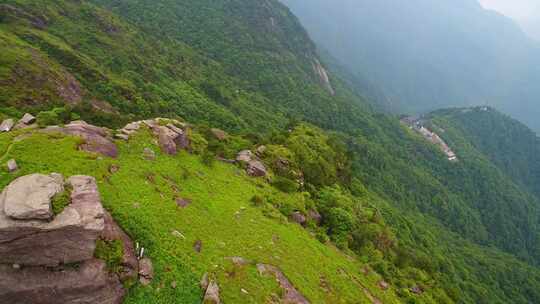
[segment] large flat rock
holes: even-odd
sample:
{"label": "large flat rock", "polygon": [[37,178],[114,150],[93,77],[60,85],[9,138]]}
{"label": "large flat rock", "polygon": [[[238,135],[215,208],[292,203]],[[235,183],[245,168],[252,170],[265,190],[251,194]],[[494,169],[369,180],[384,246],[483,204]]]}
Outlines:
{"label": "large flat rock", "polygon": [[125,292],[117,277],[109,273],[103,261],[93,259],[84,262],[78,267],[59,269],[50,269],[43,267],[25,267],[21,269],[15,269],[8,265],[0,265],[0,303],[21,304],[121,304]]}
{"label": "large flat rock", "polygon": [[57,194],[64,190],[63,184],[63,180],[58,180],[53,177],[41,174],[32,174],[17,178],[4,189],[0,198],[3,202],[4,210],[5,215],[13,219],[22,219],[49,220],[53,215],[51,205],[51,199]]}
{"label": "large flat rock", "polygon": [[67,264],[92,259],[97,239],[104,229],[104,213],[95,179],[88,176],[74,176],[67,180],[72,187],[71,203],[58,215],[52,221],[34,220],[19,220],[11,218],[4,213],[4,199],[0,199],[0,263],[36,266],[56,266],[60,264]]}
{"label": "large flat rock", "polygon": [[86,151],[99,154],[110,157],[115,158],[118,156],[118,147],[112,142],[111,137],[107,129],[91,125],[83,121],[75,121],[68,124],[63,127],[53,126],[48,127],[43,130],[45,132],[58,132],[79,137],[83,139],[84,143],[80,145],[80,149]]}

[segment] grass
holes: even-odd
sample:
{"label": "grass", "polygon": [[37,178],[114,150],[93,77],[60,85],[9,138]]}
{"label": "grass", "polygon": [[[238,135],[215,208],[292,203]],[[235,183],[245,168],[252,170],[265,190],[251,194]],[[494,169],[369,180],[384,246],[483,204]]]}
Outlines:
{"label": "grass", "polygon": [[[159,152],[147,131],[141,131],[128,142],[118,142],[121,157],[115,160],[101,157],[76,150],[77,138],[53,136],[37,133],[20,141],[5,143],[12,138],[5,136],[0,137],[0,147],[11,146],[6,156],[17,159],[22,169],[14,175],[0,172],[0,186],[4,186],[18,176],[36,172],[45,173],[58,172],[67,177],[77,174],[87,174],[96,177],[104,205],[133,239],[145,248],[146,255],[152,259],[156,276],[148,288],[137,285],[130,289],[125,303],[200,303],[202,295],[198,282],[205,272],[218,279],[223,303],[264,303],[278,296],[281,291],[273,278],[258,275],[255,263],[265,263],[279,267],[299,291],[313,303],[371,303],[363,291],[364,286],[385,303],[398,303],[393,290],[381,291],[376,285],[379,279],[376,274],[364,275],[361,271],[363,265],[330,245],[323,244],[298,225],[289,223],[270,205],[257,206],[251,201],[253,197],[271,197],[292,204],[302,200],[301,194],[281,194],[261,179],[248,178],[243,171],[232,165],[216,162],[210,167],[204,164],[199,156],[182,152],[177,156],[167,156],[157,152],[156,161],[145,161],[142,156],[145,146]],[[116,251],[106,244],[98,245],[97,254],[109,261]],[[240,256],[253,262],[242,267],[232,265],[228,257]],[[178,208],[174,200],[178,196],[192,198],[192,204],[185,208]],[[112,175],[107,170],[112,163],[121,169]],[[199,254],[192,246],[199,239],[203,244]],[[185,238],[179,237],[173,231],[179,231]]]}
{"label": "grass", "polygon": [[53,198],[51,202],[53,214],[56,215],[60,214],[64,209],[66,207],[71,203],[71,193],[72,189],[71,185],[66,184],[63,192],[56,194]]}
{"label": "grass", "polygon": [[96,243],[96,247],[94,255],[97,258],[105,261],[110,272],[117,273],[121,268],[122,259],[124,254],[122,242],[119,240],[108,241],[104,240],[98,240]]}

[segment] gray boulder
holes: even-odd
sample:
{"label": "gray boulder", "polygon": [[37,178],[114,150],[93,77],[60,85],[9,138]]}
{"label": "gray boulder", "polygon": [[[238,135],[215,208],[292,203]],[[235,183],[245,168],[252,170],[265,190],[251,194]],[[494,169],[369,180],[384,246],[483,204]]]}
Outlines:
{"label": "gray boulder", "polygon": [[18,166],[15,160],[16,159],[11,159],[7,162],[6,166],[7,165],[8,172],[14,172],[18,170]]}
{"label": "gray boulder", "polygon": [[[73,176],[67,182],[72,186],[71,203],[62,212],[49,221],[30,219],[14,219],[5,213],[6,201],[11,205],[14,200],[12,191],[3,191],[0,200],[0,263],[15,264],[26,266],[55,266],[88,260],[93,258],[96,240],[104,229],[104,213],[95,179],[88,176]],[[49,179],[39,178],[44,180],[46,185],[52,184],[51,188],[58,187],[58,176],[53,176]],[[21,197],[21,193],[15,193],[15,197]]]}
{"label": "gray boulder", "polygon": [[189,139],[186,133],[181,129],[175,125],[170,122],[167,126],[155,125],[151,128],[156,136],[157,136],[160,147],[163,152],[170,155],[176,155],[180,149],[189,149],[190,145]]}
{"label": "gray boulder", "polygon": [[121,133],[117,133],[116,135],[115,133],[115,138],[118,139],[126,141],[130,140],[129,139],[129,135],[128,135]]}
{"label": "gray boulder", "polygon": [[36,117],[28,113],[26,113],[19,121],[19,123],[23,123],[23,124],[27,125],[34,124],[32,123],[36,122]]}
{"label": "gray boulder", "polygon": [[292,221],[293,221],[303,226],[306,225],[307,220],[306,216],[304,216],[301,212],[297,211],[296,211],[292,213],[290,217]]}
{"label": "gray boulder", "polygon": [[118,150],[116,146],[110,138],[110,134],[107,129],[91,125],[83,121],[74,121],[63,127],[58,127],[54,126],[45,128],[44,132],[56,132],[79,137],[83,139],[85,142],[78,147],[84,151],[95,153],[114,158],[118,157]]}
{"label": "gray boulder", "polygon": [[63,181],[59,181],[50,176],[39,174],[34,174],[23,176],[16,179],[5,188],[0,198],[2,202],[4,214],[11,219],[26,220],[46,220],[51,219],[53,215],[51,205],[51,199],[57,194],[64,190]]}
{"label": "gray boulder", "polygon": [[14,125],[15,124],[13,119],[5,119],[0,125],[0,132],[10,132]]}
{"label": "gray boulder", "polygon": [[295,288],[282,271],[278,268],[272,265],[264,264],[257,264],[257,269],[260,275],[270,275],[274,277],[279,284],[282,291],[282,298],[280,303],[297,304],[309,304],[310,302]]}
{"label": "gray boulder", "polygon": [[130,131],[138,131],[140,129],[141,123],[139,122],[134,122],[127,124],[123,129],[123,130]]}
{"label": "gray boulder", "polygon": [[244,150],[242,151],[241,151],[237,154],[236,161],[240,163],[249,163],[253,158],[253,152],[249,150]]}
{"label": "gray boulder", "polygon": [[205,293],[203,301],[203,304],[219,304],[221,303],[220,298],[220,292],[218,284],[214,281],[211,281],[208,286]]}
{"label": "gray boulder", "polygon": [[261,177],[266,176],[267,172],[266,168],[262,162],[255,160],[253,160],[249,162],[247,166],[246,171],[250,176],[257,177]]}
{"label": "gray boulder", "polygon": [[154,276],[153,264],[149,258],[144,258],[140,260],[139,261],[139,282],[144,286],[146,286],[150,284]]}
{"label": "gray boulder", "polygon": [[78,268],[49,269],[44,267],[25,267],[21,269],[15,269],[10,265],[0,265],[0,302],[12,304],[54,304],[58,303],[69,304],[118,304],[122,303],[125,292],[117,277],[109,273],[103,261],[94,259],[83,262]]}

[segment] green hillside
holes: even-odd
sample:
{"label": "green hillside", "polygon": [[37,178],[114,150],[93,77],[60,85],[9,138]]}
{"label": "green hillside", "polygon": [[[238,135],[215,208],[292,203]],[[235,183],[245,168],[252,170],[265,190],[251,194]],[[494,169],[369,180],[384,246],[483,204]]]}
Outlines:
{"label": "green hillside", "polygon": [[[456,109],[442,110],[432,113],[435,123],[446,129],[450,129],[449,136],[464,153],[471,152],[471,148],[477,152],[485,155],[505,173],[517,183],[523,186],[536,195],[540,194],[540,141],[536,133],[523,124],[491,108],[480,107],[471,109]],[[468,142],[472,145],[466,148],[460,143],[460,139]]]}
{"label": "green hillside", "polygon": [[[290,223],[272,206],[254,206],[251,200],[256,195],[278,199],[284,203],[302,200],[302,194],[284,194],[277,191],[263,181],[249,178],[236,167],[215,162],[211,167],[202,163],[199,156],[184,153],[174,158],[158,153],[155,161],[142,160],[144,147],[160,151],[152,142],[148,131],[141,132],[128,143],[119,143],[121,156],[118,160],[97,158],[93,155],[75,150],[79,140],[54,134],[48,135],[34,133],[21,141],[13,140],[14,135],[1,135],[2,147],[11,146],[2,159],[16,158],[21,168],[15,176],[2,172],[0,183],[4,186],[18,176],[36,172],[60,172],[65,175],[86,174],[97,177],[104,204],[135,241],[145,247],[156,268],[156,277],[151,288],[136,287],[131,291],[125,303],[199,303],[201,295],[198,283],[205,271],[216,276],[221,285],[223,301],[227,303],[260,303],[281,292],[273,279],[258,276],[254,263],[266,263],[280,267],[297,288],[313,302],[344,303],[370,303],[362,288],[367,288],[386,303],[398,303],[393,291],[382,292],[377,286],[377,274],[360,274],[363,264],[345,255],[332,246],[322,244],[297,224]],[[253,262],[235,269],[228,258],[238,256]],[[176,194],[193,201],[187,208],[178,208],[174,200]],[[192,248],[196,240],[202,240],[202,249],[199,254]],[[331,288],[331,293],[318,287],[322,278]],[[119,166],[119,172],[112,174],[108,171],[111,165]],[[173,280],[179,288],[170,287]],[[241,288],[247,290],[249,294],[242,294]],[[41,153],[33,153],[37,148]]]}
{"label": "green hillside", "polygon": [[[329,84],[320,73],[324,65],[305,30],[285,6],[273,0],[130,1],[4,0],[0,2],[0,117],[21,117],[26,111],[37,115],[40,126],[64,124],[75,118],[116,129],[129,121],[159,116],[182,119],[193,123],[194,137],[201,146],[192,154],[184,153],[176,157],[159,154],[153,163],[140,157],[145,146],[158,151],[146,130],[127,142],[119,142],[120,156],[115,160],[75,151],[76,139],[39,134],[21,138],[14,132],[0,135],[0,148],[6,152],[2,161],[15,157],[22,169],[17,175],[34,172],[94,175],[99,180],[105,206],[136,241],[144,245],[157,265],[157,278],[150,288],[133,286],[126,303],[198,303],[202,295],[197,283],[204,272],[213,273],[221,283],[224,303],[262,303],[280,294],[274,280],[258,276],[254,263],[271,263],[281,268],[297,289],[313,303],[370,303],[370,297],[389,303],[540,303],[540,222],[537,186],[527,178],[519,178],[524,171],[531,177],[537,173],[524,169],[535,153],[509,158],[512,153],[490,153],[492,146],[504,139],[495,137],[481,143],[474,137],[488,135],[472,124],[457,123],[462,129],[435,130],[457,151],[460,162],[449,162],[441,150],[399,122],[397,117],[376,113],[337,74],[329,73]],[[256,149],[262,145],[268,147],[261,157],[271,172],[267,180],[247,178],[239,167],[215,161],[216,157],[232,160],[241,149]],[[287,221],[297,212],[306,215],[315,210],[322,216],[321,223],[308,222],[305,229]],[[220,127],[232,135],[223,143],[212,137],[210,127]],[[236,269],[226,257],[240,256],[253,262]],[[178,195],[193,201],[186,209],[178,209],[172,199]],[[496,128],[502,118],[493,117],[483,130]],[[530,134],[516,131],[516,141],[530,139]],[[2,172],[2,186],[16,177]],[[204,244],[199,255],[192,248],[198,239]],[[112,163],[121,169],[112,175],[108,170]],[[389,284],[389,290],[380,287],[381,280]]]}

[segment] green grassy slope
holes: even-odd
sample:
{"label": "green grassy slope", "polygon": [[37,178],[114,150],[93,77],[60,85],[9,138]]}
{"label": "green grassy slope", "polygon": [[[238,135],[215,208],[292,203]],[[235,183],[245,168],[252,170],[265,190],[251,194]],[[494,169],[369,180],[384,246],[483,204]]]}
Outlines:
{"label": "green grassy slope", "polygon": [[[249,178],[235,166],[219,163],[209,167],[202,163],[199,156],[182,153],[174,158],[158,153],[155,161],[144,160],[141,155],[144,148],[160,149],[153,144],[148,132],[144,131],[126,143],[120,143],[120,156],[119,160],[105,159],[76,150],[78,139],[56,135],[33,134],[13,141],[14,134],[1,134],[2,149],[12,148],[1,159],[16,158],[21,168],[14,176],[2,171],[0,181],[2,187],[18,176],[35,172],[59,172],[67,176],[75,174],[87,174],[97,177],[104,205],[127,232],[146,249],[156,268],[156,277],[150,287],[135,286],[130,292],[125,303],[199,303],[202,295],[198,283],[205,271],[216,276],[222,290],[222,298],[225,303],[262,303],[281,293],[273,278],[259,277],[254,264],[234,268],[227,257],[239,256],[256,263],[266,263],[280,267],[296,288],[314,303],[371,303],[362,288],[367,288],[369,293],[387,303],[399,303],[392,290],[383,292],[377,287],[378,277],[375,273],[366,275],[360,272],[364,265],[329,245],[324,245],[297,224],[288,223],[277,211],[265,210],[276,214],[276,218],[265,216],[261,208],[252,205],[251,198],[255,195],[275,195],[282,200],[300,200],[300,194],[281,194],[262,180]],[[193,201],[184,209],[178,208],[174,200],[176,194]],[[193,245],[196,240],[201,240],[203,245],[200,253],[195,252]],[[112,163],[121,168],[113,175],[107,170]],[[179,231],[185,238],[174,235],[173,231]],[[170,287],[173,281],[177,283],[177,288]],[[320,288],[323,280],[328,288]],[[241,289],[248,291],[245,295]]]}
{"label": "green grassy slope", "polygon": [[[504,174],[484,154],[453,164],[437,149],[399,123],[398,118],[374,113],[333,74],[329,76],[337,94],[333,97],[322,87],[311,66],[316,52],[308,36],[288,10],[275,1],[228,0],[216,1],[128,1],[2,0],[0,6],[0,51],[5,55],[0,58],[0,116],[20,116],[25,110],[34,113],[68,102],[70,111],[88,121],[115,127],[135,118],[156,116],[183,117],[193,123],[221,127],[255,143],[275,146],[270,157],[284,157],[306,176],[303,188],[293,182],[299,172],[283,172],[275,185],[295,194],[278,195],[272,203],[286,217],[296,208],[307,212],[299,191],[310,192],[309,203],[325,212],[322,226],[311,230],[321,239],[329,238],[345,252],[374,268],[395,287],[401,301],[456,303],[526,303],[538,301],[539,280],[536,267],[540,240],[535,239],[538,223],[535,198]],[[185,299],[196,299],[198,277],[209,268],[208,262],[223,266],[222,258],[245,244],[261,259],[273,259],[282,252],[263,254],[256,243],[269,241],[266,228],[259,239],[253,230],[236,240],[240,222],[246,229],[255,229],[241,217],[237,220],[230,216],[245,206],[250,216],[255,216],[248,202],[254,191],[273,192],[267,185],[259,188],[220,165],[208,170],[193,156],[182,156],[181,166],[164,156],[155,163],[158,172],[139,160],[141,148],[134,142],[122,146],[121,171],[107,178],[108,160],[88,161],[86,155],[71,152],[69,144],[49,155],[32,155],[32,148],[53,149],[44,138],[14,144],[11,152],[28,170],[99,173],[106,204],[124,226],[162,259],[158,265],[163,267],[178,254],[184,258],[197,237],[211,253],[223,241],[222,255],[195,255],[175,273],[186,273],[177,278]],[[342,254],[309,242],[298,248],[304,232],[293,225],[289,231],[291,241],[283,251],[314,252],[313,261],[325,254],[336,257]],[[195,204],[177,214],[189,214],[203,223],[197,229],[189,217],[177,219],[166,176],[170,176]],[[306,278],[291,270],[286,271],[310,298],[322,299],[309,266],[305,266]],[[329,302],[363,296],[342,283],[332,269],[326,275],[338,286]],[[247,146],[236,141],[234,149],[215,146],[211,152],[229,158]],[[171,238],[171,232],[178,223],[189,223],[186,229],[186,243]],[[164,211],[175,212],[163,225],[142,228]],[[237,285],[249,283],[243,280],[226,291],[228,300],[239,296]],[[421,283],[426,291],[420,296],[411,294],[410,288]],[[133,299],[144,299],[149,291],[136,289]],[[359,265],[353,261],[345,271],[357,274]],[[141,200],[148,210],[128,207]],[[241,277],[254,279],[252,266]],[[302,119],[326,130],[299,124]],[[266,286],[260,295],[272,289],[270,282],[259,282]],[[168,277],[157,292],[162,292],[172,279]],[[262,224],[268,221],[259,217],[246,217]],[[203,240],[205,227],[214,231]],[[197,200],[204,201],[205,208],[198,210]],[[72,117],[67,117],[53,123],[65,123]],[[228,189],[225,181],[230,181],[235,187]],[[158,200],[160,209],[150,208]],[[265,215],[277,213],[263,208]],[[175,243],[188,251],[177,251]],[[179,178],[185,170],[188,179]],[[6,139],[1,148],[10,146]],[[292,263],[282,265],[292,270]]]}

